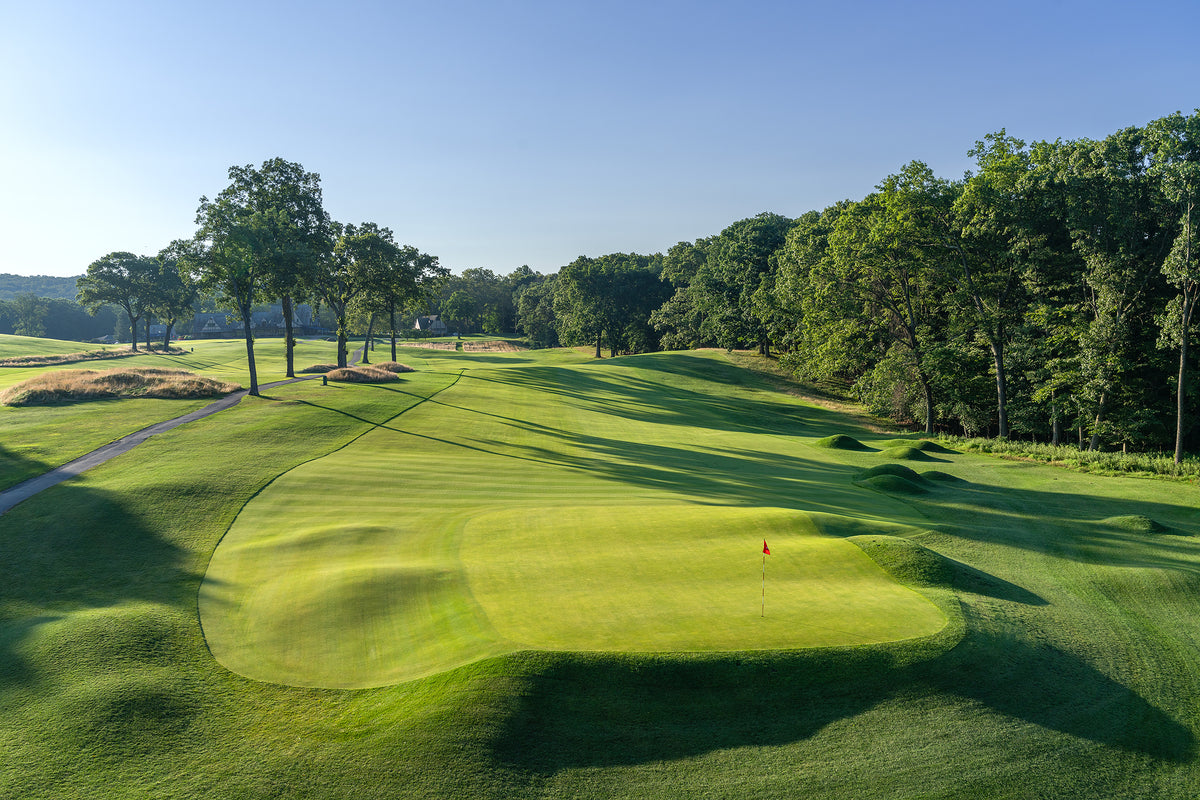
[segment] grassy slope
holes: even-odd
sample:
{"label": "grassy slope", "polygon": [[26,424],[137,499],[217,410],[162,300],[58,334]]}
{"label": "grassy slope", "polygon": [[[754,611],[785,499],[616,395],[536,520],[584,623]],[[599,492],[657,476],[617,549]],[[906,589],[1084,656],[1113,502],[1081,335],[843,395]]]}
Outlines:
{"label": "grassy slope", "polygon": [[[151,424],[186,414],[212,402],[205,400],[128,399],[35,408],[0,407],[0,490],[46,471]],[[182,355],[145,354],[112,361],[88,362],[52,367],[0,369],[0,388],[11,386],[36,374],[59,369],[84,369],[101,370],[130,367],[180,368],[233,383],[247,383],[245,346],[240,340],[205,340],[186,344],[196,350]],[[79,343],[0,335],[0,352],[13,356],[79,351]],[[262,383],[284,378],[282,340],[264,340],[256,343],[256,361]],[[296,347],[297,368],[329,358],[336,346],[327,342],[301,341]]]}
{"label": "grassy slope", "polygon": [[[403,408],[414,394],[441,388],[437,396],[338,452],[281,477],[244,509],[213,558],[201,596],[201,618],[217,660],[241,674],[273,682],[348,687],[395,683],[491,655],[522,649],[639,651],[772,649],[871,642],[927,635],[943,627],[946,618],[928,601],[894,583],[854,545],[817,533],[803,509],[834,508],[865,528],[908,509],[859,490],[831,492],[822,479],[837,468],[796,455],[799,436],[812,430],[817,412],[789,398],[775,398],[771,413],[755,392],[728,386],[718,401],[703,381],[653,372],[644,358],[637,369],[607,364],[552,368],[543,366],[416,373],[392,391]],[[771,539],[771,615],[760,617],[760,541]],[[713,480],[736,479],[721,498]],[[342,513],[314,516],[312,509],[341,507]]]}
{"label": "grassy slope", "polygon": [[[935,530],[917,540],[939,556],[915,560],[891,538],[855,539],[899,573],[921,583],[941,603],[952,587],[963,607],[966,627],[932,640],[841,649],[686,656],[519,653],[397,686],[355,692],[289,688],[243,679],[214,665],[196,625],[196,596],[210,553],[242,504],[283,469],[325,454],[395,413],[376,388],[300,386],[271,393],[303,402],[250,401],[216,419],[180,429],[0,517],[0,797],[339,797],[357,794],[420,797],[1027,797],[1038,796],[1195,797],[1200,791],[1196,743],[1200,667],[1196,662],[1195,487],[1089,476],[975,456],[947,456],[933,467],[969,480],[882,502],[903,504]],[[831,499],[853,490],[851,471],[883,462],[879,454],[814,449],[811,458],[846,467],[827,482]],[[769,490],[726,472],[691,477],[726,498]],[[670,425],[674,412],[640,406],[637,386],[610,389],[623,414],[649,414]],[[673,365],[699,378],[721,376],[721,365],[684,356],[657,356],[656,372]],[[648,450],[623,451],[657,481],[686,482],[684,464],[672,478]],[[1102,519],[1140,513],[1172,527],[1170,534],[1147,534]],[[832,516],[821,518],[832,535],[864,533]],[[852,431],[830,415],[813,435]],[[607,478],[624,481],[633,471],[617,463]],[[707,404],[714,413],[726,400],[718,392]]]}

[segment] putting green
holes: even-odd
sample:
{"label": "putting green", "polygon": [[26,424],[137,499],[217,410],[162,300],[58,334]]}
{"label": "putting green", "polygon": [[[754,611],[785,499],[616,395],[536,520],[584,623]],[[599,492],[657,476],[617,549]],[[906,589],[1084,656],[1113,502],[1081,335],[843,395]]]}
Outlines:
{"label": "putting green", "polygon": [[[798,438],[809,433],[816,411],[781,395],[721,385],[709,373],[725,368],[718,355],[676,354],[673,360],[627,359],[623,363],[527,366],[521,358],[495,368],[411,375],[401,388],[351,387],[343,391],[394,392],[399,416],[336,452],[284,474],[247,504],[213,555],[200,591],[200,613],[208,645],[219,662],[236,673],[260,680],[305,686],[362,687],[397,683],[517,649],[652,651],[777,649],[879,642],[929,635],[947,620],[926,598],[896,583],[853,544],[820,534],[808,512],[844,516],[854,532],[870,532],[912,512],[887,497],[852,486],[853,468],[818,460]],[[766,615],[761,615],[761,542],[768,539]]]}

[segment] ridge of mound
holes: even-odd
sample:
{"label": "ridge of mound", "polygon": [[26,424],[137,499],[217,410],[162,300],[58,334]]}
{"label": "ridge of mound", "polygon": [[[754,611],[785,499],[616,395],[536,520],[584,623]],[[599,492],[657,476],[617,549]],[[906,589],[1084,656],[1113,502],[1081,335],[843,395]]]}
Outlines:
{"label": "ridge of mound", "polygon": [[153,368],[118,368],[102,371],[85,369],[49,371],[13,385],[0,394],[0,404],[12,406],[27,406],[121,398],[137,398],[189,399],[221,396],[241,388],[237,385],[197,375],[186,370]]}
{"label": "ridge of mound", "polygon": [[891,493],[912,494],[923,494],[927,492],[925,488],[912,480],[892,474],[881,474],[858,481],[860,485]]}
{"label": "ridge of mound", "polygon": [[899,464],[880,464],[864,470],[861,474],[859,480],[863,480],[884,475],[890,475],[902,478],[919,484],[923,479],[919,474],[909,467]]}
{"label": "ridge of mound", "polygon": [[871,451],[874,449],[864,444],[856,438],[843,434],[835,434],[818,440],[812,443],[814,446],[831,449],[851,450],[860,451]]}
{"label": "ridge of mound", "polygon": [[1169,528],[1150,518],[1142,515],[1122,515],[1107,518],[1100,521],[1102,524],[1136,533],[1162,533],[1169,532]]}
{"label": "ridge of mound", "polygon": [[907,585],[951,588],[954,580],[954,571],[952,563],[940,554],[908,539],[883,534],[863,534],[847,538],[896,579]]}
{"label": "ridge of mound", "polygon": [[957,451],[952,450],[936,442],[926,439],[913,439],[897,438],[877,443],[877,446],[884,449],[907,447],[930,453],[955,454]]}
{"label": "ridge of mound", "polygon": [[883,457],[897,460],[928,461],[936,460],[921,449],[910,445],[904,445],[885,448],[879,453]]}
{"label": "ridge of mound", "polygon": [[926,480],[948,483],[965,484],[969,482],[964,479],[938,470],[928,470],[920,473],[920,477]]}

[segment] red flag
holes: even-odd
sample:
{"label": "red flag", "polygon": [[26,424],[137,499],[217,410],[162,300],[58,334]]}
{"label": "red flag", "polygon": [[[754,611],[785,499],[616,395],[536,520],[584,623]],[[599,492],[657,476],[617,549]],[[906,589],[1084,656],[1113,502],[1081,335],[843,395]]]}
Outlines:
{"label": "red flag", "polygon": [[763,553],[769,556],[770,552],[770,551],[767,545],[767,543],[764,539],[763,546]]}

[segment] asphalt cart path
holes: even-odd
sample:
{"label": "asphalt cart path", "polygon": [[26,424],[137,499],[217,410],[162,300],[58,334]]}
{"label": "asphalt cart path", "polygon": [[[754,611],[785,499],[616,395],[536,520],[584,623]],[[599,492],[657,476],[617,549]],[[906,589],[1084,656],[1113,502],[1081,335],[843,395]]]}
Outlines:
{"label": "asphalt cart path", "polygon": [[[249,393],[244,389],[232,393],[194,412],[149,426],[119,439],[39,476],[27,480],[0,493],[0,516],[18,504],[47,489],[76,476],[115,457],[128,452],[151,437],[182,425],[214,414],[234,406]],[[316,374],[259,385],[260,390],[323,377]],[[363,353],[363,347],[354,352],[349,360],[350,365],[358,363]]]}

